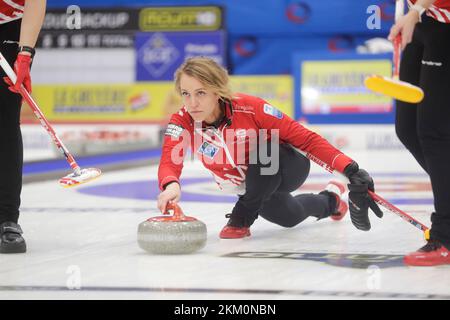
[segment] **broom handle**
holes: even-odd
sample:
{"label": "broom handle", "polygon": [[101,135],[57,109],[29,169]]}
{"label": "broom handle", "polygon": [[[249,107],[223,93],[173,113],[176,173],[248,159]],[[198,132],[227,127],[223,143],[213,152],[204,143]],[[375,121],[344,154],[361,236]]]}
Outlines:
{"label": "broom handle", "polygon": [[[369,195],[375,202],[391,212],[397,215],[417,228],[426,233],[429,228],[420,222],[409,215],[375,193],[369,190]],[[306,152],[297,148],[295,149],[306,157],[325,169],[326,170],[331,173],[339,176],[343,178],[348,182],[349,182],[348,178],[340,172],[333,169],[327,164],[309,153]]]}
{"label": "broom handle", "polygon": [[[80,168],[73,157],[63,143],[59,138],[53,128],[44,115],[36,103],[28,92],[22,84],[21,86],[20,93],[32,110],[42,125],[46,130],[58,148],[62,153],[73,170],[76,175],[78,175],[82,172]],[[12,82],[12,84],[16,82],[17,78],[16,74],[2,54],[0,52],[0,65]]]}
{"label": "broom handle", "polygon": [[[393,78],[397,80],[399,79],[400,60],[401,56],[401,34],[399,33],[394,40],[393,65],[394,63],[393,70]],[[404,0],[396,0],[395,9],[395,21],[397,22],[404,14]]]}
{"label": "broom handle", "polygon": [[395,37],[394,41],[393,62],[393,78],[396,80],[400,79],[399,78],[400,65],[401,51],[401,34],[399,34]]}

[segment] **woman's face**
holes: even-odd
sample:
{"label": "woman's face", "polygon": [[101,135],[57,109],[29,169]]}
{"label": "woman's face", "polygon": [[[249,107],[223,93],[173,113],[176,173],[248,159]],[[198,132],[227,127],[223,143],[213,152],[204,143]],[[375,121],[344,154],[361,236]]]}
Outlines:
{"label": "woman's face", "polygon": [[204,121],[208,123],[213,123],[220,117],[221,113],[219,103],[219,96],[210,89],[205,86],[198,80],[183,73],[180,78],[180,86],[182,99],[184,104],[194,121]]}

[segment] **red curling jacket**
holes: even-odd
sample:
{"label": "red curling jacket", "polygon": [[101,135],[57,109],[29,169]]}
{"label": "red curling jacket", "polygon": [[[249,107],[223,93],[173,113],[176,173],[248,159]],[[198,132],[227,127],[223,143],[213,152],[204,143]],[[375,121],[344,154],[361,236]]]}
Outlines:
{"label": "red curling jacket", "polygon": [[184,106],[179,112],[172,115],[166,130],[162,150],[162,154],[158,172],[159,184],[160,189],[163,190],[165,185],[174,181],[178,182],[183,168],[183,160],[189,148],[212,174],[220,189],[237,194],[244,194],[246,171],[251,159],[250,155],[260,140],[275,140],[274,134],[278,134],[279,143],[288,143],[294,147],[307,152],[325,163],[331,168],[343,173],[345,167],[353,161],[334,147],[326,140],[317,134],[307,129],[260,98],[238,93],[230,103],[221,103],[225,118],[213,125],[195,123]]}
{"label": "red curling jacket", "polygon": [[0,0],[0,24],[6,23],[22,18],[24,9],[25,1],[26,0]]}
{"label": "red curling jacket", "polygon": [[[436,0],[426,11],[426,15],[431,17],[436,20],[442,23],[450,23],[450,0]],[[416,0],[408,0],[408,5],[409,7],[416,3],[418,1]]]}

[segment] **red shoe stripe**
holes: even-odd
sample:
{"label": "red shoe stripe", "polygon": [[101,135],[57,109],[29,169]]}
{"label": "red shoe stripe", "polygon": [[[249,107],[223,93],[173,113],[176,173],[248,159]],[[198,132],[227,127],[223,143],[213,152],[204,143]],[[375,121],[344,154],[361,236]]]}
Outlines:
{"label": "red shoe stripe", "polygon": [[220,233],[220,238],[227,239],[232,239],[243,238],[251,235],[250,232],[249,228],[244,227],[242,228],[229,226],[225,226]]}
{"label": "red shoe stripe", "polygon": [[406,265],[415,266],[434,266],[439,265],[450,264],[450,251],[442,247],[440,249],[428,252],[424,252],[418,251],[408,254],[410,255],[405,256],[403,260]]}

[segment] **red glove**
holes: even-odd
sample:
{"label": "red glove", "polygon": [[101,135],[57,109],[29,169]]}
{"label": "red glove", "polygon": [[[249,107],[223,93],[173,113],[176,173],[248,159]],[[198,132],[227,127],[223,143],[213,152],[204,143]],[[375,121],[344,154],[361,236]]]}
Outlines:
{"label": "red glove", "polygon": [[30,72],[31,56],[22,54],[18,54],[17,58],[14,64],[14,70],[16,74],[17,78],[16,82],[17,83],[13,84],[9,77],[4,77],[4,81],[9,85],[9,89],[13,92],[18,93],[22,84],[23,84],[27,91],[31,94],[31,81]]}

